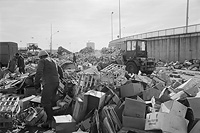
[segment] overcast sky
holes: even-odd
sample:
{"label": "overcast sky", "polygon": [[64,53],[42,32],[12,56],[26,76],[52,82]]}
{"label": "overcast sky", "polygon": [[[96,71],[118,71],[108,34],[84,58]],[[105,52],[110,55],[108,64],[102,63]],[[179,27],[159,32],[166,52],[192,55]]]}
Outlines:
{"label": "overcast sky", "polygon": [[[77,51],[85,47],[88,41],[94,42],[97,50],[108,46],[109,41],[111,41],[111,12],[113,12],[113,36],[115,40],[119,34],[119,0],[0,0],[0,41],[13,41],[18,43],[20,47],[26,46],[26,44],[31,42],[38,43],[39,47],[45,49],[49,49],[51,30],[51,25],[52,23],[53,35],[53,49],[57,49],[60,45],[73,52]],[[141,33],[158,30],[180,26],[184,26],[186,22],[186,10],[187,0],[121,0],[121,23],[122,37],[133,35],[137,33]],[[200,0],[190,0],[189,9],[189,25],[200,23]]]}

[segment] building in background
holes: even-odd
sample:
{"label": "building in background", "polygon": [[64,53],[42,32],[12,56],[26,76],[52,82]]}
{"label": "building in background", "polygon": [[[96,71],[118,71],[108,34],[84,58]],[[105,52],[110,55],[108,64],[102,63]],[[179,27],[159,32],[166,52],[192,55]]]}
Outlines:
{"label": "building in background", "polygon": [[87,42],[86,46],[88,47],[92,47],[95,51],[95,43],[93,42]]}

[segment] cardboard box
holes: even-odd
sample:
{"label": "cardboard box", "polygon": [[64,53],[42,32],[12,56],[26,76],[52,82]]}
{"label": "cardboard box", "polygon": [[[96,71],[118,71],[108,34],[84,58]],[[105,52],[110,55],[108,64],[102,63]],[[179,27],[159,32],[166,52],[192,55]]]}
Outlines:
{"label": "cardboard box", "polygon": [[200,120],[200,97],[188,97],[187,99],[191,108],[192,108],[193,112],[194,118],[199,118]]}
{"label": "cardboard box", "polygon": [[184,91],[189,95],[195,97],[199,91],[199,87],[200,86],[196,85],[195,86],[189,89],[185,90]]}
{"label": "cardboard box", "polygon": [[159,82],[159,84],[158,82],[155,86],[157,89],[162,91],[165,87],[165,85],[164,84]]}
{"label": "cardboard box", "polygon": [[31,102],[39,104],[41,103],[41,96],[36,96],[35,98],[31,99]]}
{"label": "cardboard box", "polygon": [[125,105],[122,117],[122,123],[123,127],[126,127],[139,129],[144,130],[145,124],[145,119],[146,105],[144,101],[141,100],[143,99],[137,98],[138,100],[133,99],[129,98],[126,98],[125,101]]}
{"label": "cardboard box", "polygon": [[181,85],[182,84],[178,81],[174,82],[171,86],[173,88],[174,89]]}
{"label": "cardboard box", "polygon": [[19,104],[21,108],[21,110],[23,110],[29,107],[30,103],[31,100],[37,96],[33,95],[32,96],[26,97],[22,99],[19,100]]}
{"label": "cardboard box", "polygon": [[54,117],[56,124],[55,122],[56,129],[56,133],[71,133],[75,131],[76,122],[75,121],[72,117],[71,115],[62,115],[60,116],[54,116]]}
{"label": "cardboard box", "polygon": [[151,100],[151,99],[154,95],[155,98],[159,98],[161,92],[162,91],[155,88],[150,88],[144,91],[143,92],[143,100],[147,101]]}
{"label": "cardboard box", "polygon": [[176,90],[180,90],[179,91],[183,90],[187,90],[193,88],[196,84],[197,86],[197,81],[193,78],[191,78],[184,83],[177,87]]}
{"label": "cardboard box", "polygon": [[182,104],[179,102],[175,100],[171,100],[169,101],[168,101],[164,103],[161,104],[160,112],[167,113],[172,113],[178,116],[185,118],[186,113],[187,111],[187,107]]}
{"label": "cardboard box", "polygon": [[64,99],[62,100],[67,103],[68,107],[72,101],[72,98],[67,95],[66,95]]}
{"label": "cardboard box", "polygon": [[85,114],[84,110],[83,109],[83,100],[79,98],[77,98],[76,101],[73,112],[73,118],[77,121],[75,122],[79,122],[84,118]]}
{"label": "cardboard box", "polygon": [[183,91],[178,91],[180,92],[176,93],[173,95],[171,97],[172,100],[177,100],[186,98],[188,95]]}
{"label": "cardboard box", "polygon": [[170,78],[165,72],[161,72],[160,74],[159,72],[159,78],[160,78],[165,81],[165,82],[167,86],[171,84],[171,82]]}
{"label": "cardboard box", "polygon": [[92,110],[94,109],[98,109],[102,107],[104,105],[105,97],[105,93],[103,92],[91,90],[88,91],[88,92],[84,94],[84,101],[83,99],[84,103],[83,108],[84,112],[86,109],[86,113],[88,113]]}
{"label": "cardboard box", "polygon": [[138,117],[125,116],[123,113],[122,119],[122,123],[123,127],[134,128],[142,130],[146,129],[145,128],[145,118],[136,118]]}
{"label": "cardboard box", "polygon": [[132,98],[126,98],[125,100],[124,115],[127,116],[139,118],[145,118],[146,106],[146,104],[140,100],[130,99]]}
{"label": "cardboard box", "polygon": [[28,87],[24,88],[24,95],[27,97],[32,95],[36,95],[36,89],[33,87]]}
{"label": "cardboard box", "polygon": [[174,115],[176,114],[170,113],[154,112],[155,113],[151,113],[147,114],[145,126],[145,130],[162,130],[163,132],[176,133],[187,133],[187,127],[188,121],[181,117]]}
{"label": "cardboard box", "polygon": [[143,91],[144,91],[144,89],[141,83],[129,83],[131,84],[127,84],[120,87],[120,91],[121,97],[128,97],[136,95]]}
{"label": "cardboard box", "polygon": [[90,120],[91,122],[90,118],[91,119],[90,117],[85,120],[81,122],[81,126],[83,127],[83,130],[89,130],[91,126]]}

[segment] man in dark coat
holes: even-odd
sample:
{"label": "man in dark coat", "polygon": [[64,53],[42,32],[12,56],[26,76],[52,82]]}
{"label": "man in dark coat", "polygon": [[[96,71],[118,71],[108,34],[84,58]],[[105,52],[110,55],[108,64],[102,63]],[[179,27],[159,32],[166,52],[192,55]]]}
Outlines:
{"label": "man in dark coat", "polygon": [[73,55],[73,63],[76,63],[76,56],[74,52]]}
{"label": "man in dark coat", "polygon": [[8,65],[7,69],[8,67],[9,72],[14,73],[16,69],[17,60],[15,56],[13,56],[13,58],[9,61]]}
{"label": "man in dark coat", "polygon": [[18,54],[20,53],[16,53],[17,63],[17,67],[19,68],[19,72],[22,74],[23,73],[24,75],[25,71],[25,67],[24,58],[20,55]]}
{"label": "man in dark coat", "polygon": [[50,128],[53,120],[53,112],[52,105],[55,100],[54,100],[56,93],[58,89],[59,83],[59,79],[63,78],[63,73],[61,67],[58,66],[53,59],[51,59],[46,51],[40,51],[39,54],[39,58],[40,58],[37,69],[35,77],[35,86],[36,90],[40,89],[40,81],[42,78],[43,91],[42,89],[41,100],[41,104],[43,107],[47,115],[47,121],[42,126],[46,128]]}

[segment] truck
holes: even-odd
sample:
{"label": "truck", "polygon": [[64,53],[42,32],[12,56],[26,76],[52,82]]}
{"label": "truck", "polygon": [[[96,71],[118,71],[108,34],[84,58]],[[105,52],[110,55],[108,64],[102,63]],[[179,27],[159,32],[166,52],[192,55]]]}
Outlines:
{"label": "truck", "polygon": [[156,66],[155,59],[150,57],[148,57],[147,50],[147,40],[143,39],[128,39],[123,42],[123,45],[125,45],[125,47],[122,47],[124,51],[123,56],[124,63],[126,66],[126,71],[129,71],[127,72],[133,74],[138,74],[139,71],[141,71],[141,73],[150,74],[155,70]]}
{"label": "truck", "polygon": [[9,60],[13,58],[18,51],[18,44],[14,42],[0,42],[0,66],[5,67],[7,67]]}
{"label": "truck", "polygon": [[[127,66],[126,67],[126,71],[131,74],[138,74],[140,70],[142,74],[146,74],[148,75],[152,73],[155,70],[156,66],[155,59],[150,57],[148,57],[147,50],[147,40],[143,39],[134,39],[130,38],[122,41],[113,41],[109,43],[116,48],[120,49],[122,52],[123,50],[122,55],[123,65]],[[118,62],[120,61],[116,61],[114,62]],[[121,63],[116,63],[119,64]]]}

